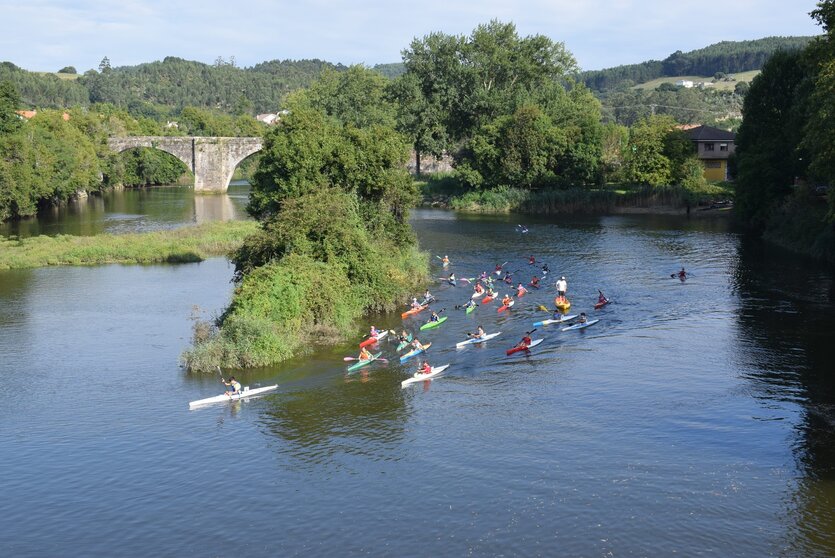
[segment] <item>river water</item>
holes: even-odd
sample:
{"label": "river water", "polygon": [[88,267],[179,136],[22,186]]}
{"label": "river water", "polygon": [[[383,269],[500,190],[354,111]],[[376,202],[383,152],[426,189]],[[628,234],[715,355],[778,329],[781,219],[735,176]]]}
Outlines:
{"label": "river water", "polygon": [[[357,353],[355,341],[277,366],[238,374],[246,385],[279,383],[279,391],[263,397],[189,411],[187,402],[222,392],[217,377],[186,375],[178,366],[178,356],[188,345],[193,315],[216,315],[230,299],[232,268],[223,258],[185,265],[72,267],[0,272],[0,451],[4,481],[0,513],[5,552],[12,556],[358,556],[835,556],[835,415],[833,273],[803,260],[772,252],[735,234],[726,220],[637,216],[556,218],[476,217],[419,209],[412,219],[422,246],[433,254],[448,254],[458,277],[471,276],[505,261],[520,280],[530,281],[529,254],[550,265],[546,287],[522,297],[509,312],[498,313],[494,302],[468,315],[453,307],[469,299],[469,287],[432,286],[449,321],[419,338],[433,343],[428,356],[433,364],[451,363],[446,375],[430,383],[399,387],[415,364],[398,365],[393,346],[381,343],[389,365],[372,364],[366,372],[348,375],[341,357]],[[199,220],[194,199],[186,189],[114,193],[111,208],[16,227],[16,234],[145,230]],[[529,356],[503,353],[546,314],[536,308],[553,300],[556,274],[566,275],[574,311],[587,311],[601,322],[581,332],[540,327],[531,337],[545,339]],[[477,325],[503,334],[483,347],[454,348]],[[211,203],[241,212],[247,194],[233,192]],[[400,327],[401,318],[394,314],[368,319],[379,327]],[[592,310],[599,287],[614,301],[607,308]],[[693,276],[683,283],[668,276],[684,264]],[[525,236],[514,231],[523,218],[530,230]],[[424,317],[405,323],[416,328]]]}

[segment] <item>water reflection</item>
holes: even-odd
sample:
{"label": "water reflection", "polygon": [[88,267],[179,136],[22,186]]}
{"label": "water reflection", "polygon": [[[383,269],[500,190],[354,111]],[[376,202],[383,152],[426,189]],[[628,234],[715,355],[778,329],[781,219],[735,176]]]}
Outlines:
{"label": "water reflection", "polygon": [[793,447],[796,459],[803,473],[787,513],[793,524],[787,546],[803,556],[835,554],[835,420],[835,338],[834,285],[831,272],[801,258],[772,249],[755,240],[747,239],[741,246],[739,263],[733,276],[734,285],[741,302],[737,343],[740,349],[739,358],[743,374],[751,382],[753,395],[773,404],[792,403],[800,406],[801,414],[796,426],[797,437]]}
{"label": "water reflection", "polygon": [[351,467],[350,457],[360,457],[372,461],[398,461],[404,456],[400,447],[405,435],[409,414],[400,389],[393,389],[393,383],[399,384],[399,380],[391,371],[377,370],[355,375],[331,377],[327,384],[303,387],[289,391],[264,415],[264,424],[270,432],[286,442],[282,449],[303,463],[319,466]]}
{"label": "water reflection", "polygon": [[108,191],[62,205],[46,207],[37,218],[0,223],[0,235],[26,237],[44,234],[49,235],[65,234],[87,236],[103,233],[121,233],[140,232],[178,227],[184,224],[243,219],[248,218],[245,209],[248,200],[249,184],[237,181],[231,184],[227,193],[214,195],[196,196],[190,187],[170,186],[125,189],[121,191]]}

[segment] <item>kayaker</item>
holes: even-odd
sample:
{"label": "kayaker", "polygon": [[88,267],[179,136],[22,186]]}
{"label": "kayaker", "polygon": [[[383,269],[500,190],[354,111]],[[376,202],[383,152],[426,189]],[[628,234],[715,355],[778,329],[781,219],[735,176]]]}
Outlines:
{"label": "kayaker", "polygon": [[444,255],[443,259],[442,257],[442,261],[443,265],[447,265],[451,262],[450,261],[447,255]]}
{"label": "kayaker", "polygon": [[559,280],[555,284],[558,293],[558,297],[564,298],[566,294],[567,290],[567,282],[564,276],[561,276]]}
{"label": "kayaker", "polygon": [[437,312],[433,311],[430,316],[429,321],[430,323],[434,322],[438,322],[440,319],[440,318]]}
{"label": "kayaker", "polygon": [[539,288],[540,280],[537,276],[534,276],[531,281],[531,286],[535,288]]}
{"label": "kayaker", "polygon": [[479,277],[480,280],[485,281],[487,280],[489,276],[488,275],[486,271],[483,271]]}
{"label": "kayaker", "polygon": [[564,316],[561,311],[558,308],[554,310],[553,314],[552,319],[560,321],[562,321]]}
{"label": "kayaker", "polygon": [[429,290],[430,289],[427,289],[424,294],[424,298],[427,302],[433,299],[435,299]]}
{"label": "kayaker", "polygon": [[484,288],[482,287],[480,283],[477,283],[474,288],[474,292],[480,294],[484,292]]}
{"label": "kayaker", "polygon": [[468,333],[468,336],[471,338],[479,339],[483,338],[486,334],[482,326],[480,324],[477,328],[475,333]]}
{"label": "kayaker", "polygon": [[587,321],[587,317],[585,313],[583,312],[581,313],[580,313],[578,321],[580,323],[586,323]]}
{"label": "kayaker", "polygon": [[598,290],[599,296],[598,300],[598,304],[604,304],[609,302],[608,300],[602,292],[601,290]]}
{"label": "kayaker", "polygon": [[369,336],[375,338],[377,338],[378,337],[380,332],[377,329],[373,324],[370,328],[370,331]]}
{"label": "kayaker", "polygon": [[409,340],[409,335],[405,329],[404,329],[398,337],[398,339],[401,343],[404,342],[408,342]]}
{"label": "kayaker", "polygon": [[424,347],[420,341],[416,338],[412,341],[411,346],[416,350],[420,350],[424,349]]}
{"label": "kayaker", "polygon": [[519,283],[517,287],[517,291],[516,295],[517,297],[521,297],[522,296],[528,292],[526,288],[521,284],[523,283]]}
{"label": "kayaker", "polygon": [[676,274],[671,274],[671,278],[677,275],[680,280],[684,281],[687,277],[687,272],[686,272],[684,267],[682,267],[680,271]]}
{"label": "kayaker", "polygon": [[416,309],[421,307],[421,304],[418,302],[416,297],[413,297],[411,304],[412,309]]}
{"label": "kayaker", "polygon": [[544,264],[543,264],[542,268],[541,268],[543,272],[543,275],[547,274],[550,271],[547,264],[548,263]]}
{"label": "kayaker", "polygon": [[372,353],[365,347],[363,347],[360,352],[358,358],[358,360],[363,361],[371,360],[373,357]]}
{"label": "kayaker", "polygon": [[495,298],[496,296],[496,294],[493,289],[492,286],[489,286],[487,290],[486,295],[488,297]]}
{"label": "kayaker", "polygon": [[522,339],[516,346],[516,347],[521,348],[525,348],[529,347],[532,342],[531,337],[530,339],[529,333],[526,333],[524,337]]}
{"label": "kayaker", "polygon": [[230,396],[241,392],[241,386],[240,381],[239,383],[233,375],[227,380],[222,380],[223,384],[229,387],[225,392],[226,395]]}
{"label": "kayaker", "polygon": [[453,286],[455,286],[456,282],[455,274],[453,273],[451,273],[448,278],[448,282]]}
{"label": "kayaker", "polygon": [[473,308],[478,305],[475,303],[474,299],[471,299],[470,301],[466,303],[463,307],[465,310],[471,308]]}
{"label": "kayaker", "polygon": [[504,278],[504,282],[507,284],[512,284],[513,280],[511,274],[509,273],[507,273]]}
{"label": "kayaker", "polygon": [[532,254],[529,258],[529,265],[534,265],[536,263],[535,260],[535,258]]}
{"label": "kayaker", "polygon": [[428,360],[424,360],[418,367],[418,374],[430,374],[432,370]]}
{"label": "kayaker", "polygon": [[508,306],[511,301],[512,303],[512,297],[509,295],[505,295],[502,300],[502,305],[507,306]]}

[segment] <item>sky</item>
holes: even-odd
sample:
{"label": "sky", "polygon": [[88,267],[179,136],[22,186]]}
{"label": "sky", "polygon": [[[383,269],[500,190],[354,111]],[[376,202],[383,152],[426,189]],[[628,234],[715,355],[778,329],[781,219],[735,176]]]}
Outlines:
{"label": "sky", "polygon": [[401,61],[401,52],[413,40],[434,32],[468,36],[476,26],[494,19],[515,23],[520,36],[540,34],[564,43],[585,71],[663,58],[677,50],[693,50],[724,40],[747,40],[776,35],[815,35],[821,32],[807,13],[815,8],[816,0],[422,0],[414,3],[397,0],[117,0],[0,0],[3,30],[0,34],[0,61],[9,61],[30,71],[54,71],[72,65],[81,73],[97,66],[106,55],[114,67],[134,65],[173,56],[206,63],[234,57],[238,66],[247,67],[267,60],[316,58],[336,63],[373,65]]}

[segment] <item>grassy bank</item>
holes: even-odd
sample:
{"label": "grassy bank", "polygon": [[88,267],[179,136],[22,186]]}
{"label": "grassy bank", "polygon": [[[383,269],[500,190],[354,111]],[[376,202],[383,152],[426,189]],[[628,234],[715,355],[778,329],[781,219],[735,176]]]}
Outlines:
{"label": "grassy bank", "polygon": [[10,238],[0,238],[0,269],[30,268],[57,265],[93,265],[115,263],[134,264],[199,262],[210,256],[225,255],[238,248],[246,236],[257,230],[257,223],[249,221],[233,221],[208,223],[203,225],[156,232],[114,235],[80,236],[61,235],[53,237],[41,236],[20,239]]}
{"label": "grassy bank", "polygon": [[[726,184],[706,185],[698,191],[691,191],[677,186],[655,187],[639,187],[621,186],[589,189],[585,188],[575,188],[563,190],[525,190],[517,188],[503,187],[490,190],[463,192],[449,191],[446,205],[457,211],[495,213],[521,213],[546,215],[572,213],[615,213],[621,208],[649,209],[656,208],[676,208],[685,211],[688,206],[695,208],[708,205],[713,201],[733,199],[733,188]],[[426,189],[430,203],[438,204],[441,189],[435,185]]]}

